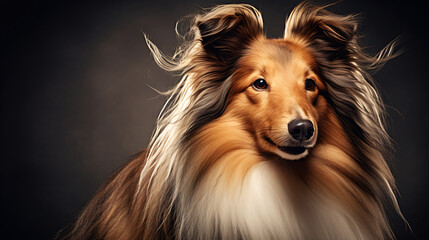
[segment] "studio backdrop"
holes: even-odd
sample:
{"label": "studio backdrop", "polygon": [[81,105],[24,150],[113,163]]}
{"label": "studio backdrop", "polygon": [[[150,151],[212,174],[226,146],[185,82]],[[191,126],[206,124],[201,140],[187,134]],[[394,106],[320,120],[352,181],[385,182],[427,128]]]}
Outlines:
{"label": "studio backdrop", "polygon": [[[2,173],[3,227],[8,239],[52,239],[58,230],[72,222],[84,205],[113,172],[147,146],[158,115],[166,98],[154,90],[166,91],[180,79],[160,69],[154,62],[143,37],[143,32],[167,55],[172,55],[179,41],[175,33],[176,22],[204,8],[233,1],[141,1],[70,1],[10,2],[1,6],[5,19],[2,23],[2,117],[2,138],[3,142]],[[390,219],[398,239],[424,239],[428,237],[428,151],[428,80],[427,13],[423,4],[407,1],[380,1],[344,0],[328,8],[338,14],[359,14],[360,23],[358,31],[362,37],[361,42],[368,53],[375,54],[391,41],[399,37],[398,51],[402,51],[401,55],[387,63],[374,77],[387,104],[389,132],[396,144],[391,166],[398,185],[400,206],[413,231],[408,230],[406,224],[391,210]],[[247,1],[262,12],[266,34],[271,38],[282,37],[286,17],[299,1],[260,1]],[[332,1],[318,1],[322,5]]]}

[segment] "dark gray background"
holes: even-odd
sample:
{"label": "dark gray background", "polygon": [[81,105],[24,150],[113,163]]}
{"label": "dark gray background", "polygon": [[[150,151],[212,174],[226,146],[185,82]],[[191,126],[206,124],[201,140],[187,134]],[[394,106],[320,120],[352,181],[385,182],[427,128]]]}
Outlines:
{"label": "dark gray background", "polygon": [[[157,115],[165,99],[152,90],[147,85],[162,90],[172,87],[178,78],[159,69],[151,58],[141,33],[145,32],[165,53],[172,54],[177,42],[174,27],[177,20],[200,9],[229,1],[159,1],[133,1],[88,3],[84,1],[30,2],[10,2],[1,5],[2,63],[2,150],[1,183],[3,235],[13,234],[7,239],[51,239],[59,229],[68,224],[110,174],[147,145]],[[428,184],[427,139],[429,119],[427,89],[428,64],[426,7],[410,1],[380,1],[344,0],[329,9],[340,14],[361,13],[360,33],[364,36],[362,42],[370,53],[374,53],[396,37],[402,36],[401,48],[405,50],[403,54],[389,63],[375,75],[389,108],[389,131],[397,144],[392,165],[401,194],[399,201],[405,216],[415,231],[411,233],[397,216],[392,214],[393,227],[399,239],[424,239],[428,234]],[[266,34],[271,37],[281,37],[286,16],[299,1],[260,1],[249,1],[263,13]]]}

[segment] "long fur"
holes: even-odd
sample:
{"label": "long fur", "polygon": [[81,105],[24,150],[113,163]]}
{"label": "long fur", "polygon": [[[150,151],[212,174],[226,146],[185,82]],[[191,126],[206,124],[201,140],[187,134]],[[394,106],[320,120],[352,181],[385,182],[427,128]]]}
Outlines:
{"label": "long fur", "polygon": [[[166,57],[146,38],[147,43],[158,65],[165,70],[181,74],[182,78],[169,93],[169,97],[157,121],[157,125],[148,148],[117,173],[86,206],[75,223],[60,234],[62,239],[363,239],[384,239],[393,237],[384,209],[385,200],[389,199],[400,214],[395,195],[395,183],[386,161],[391,147],[390,139],[385,128],[385,108],[368,71],[377,69],[392,57],[394,43],[389,44],[375,57],[367,56],[358,44],[357,23],[354,16],[341,16],[333,14],[322,8],[303,3],[294,9],[287,20],[283,39],[267,40],[263,34],[263,22],[260,12],[252,6],[243,4],[218,6],[195,16],[182,44],[172,58]],[[314,61],[315,71],[325,86],[314,101],[318,131],[317,142],[306,157],[299,160],[285,160],[275,154],[265,152],[258,144],[260,137],[251,116],[258,114],[245,107],[249,100],[257,102],[252,95],[244,97],[240,79],[253,70],[249,66],[260,59],[249,59],[253,52],[264,52],[267,45],[275,49],[297,49]]]}

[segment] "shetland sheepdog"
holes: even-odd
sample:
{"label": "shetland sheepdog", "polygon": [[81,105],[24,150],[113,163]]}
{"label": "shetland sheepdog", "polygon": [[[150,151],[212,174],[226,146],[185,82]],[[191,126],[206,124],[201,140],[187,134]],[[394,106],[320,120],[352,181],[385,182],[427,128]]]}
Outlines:
{"label": "shetland sheepdog", "polygon": [[168,92],[169,97],[160,115],[150,143],[146,150],[120,170],[98,193],[88,204],[68,232],[62,234],[64,239],[325,239],[384,239],[393,237],[385,211],[385,204],[390,202],[400,214],[395,195],[395,183],[386,160],[390,151],[391,141],[385,129],[385,108],[368,72],[378,68],[393,56],[394,41],[375,56],[366,55],[358,44],[356,16],[344,16],[333,14],[324,8],[305,3],[297,6],[287,19],[283,38],[269,39],[263,34],[263,22],[260,12],[252,6],[244,4],[221,5],[194,16],[184,40],[173,57],[167,57],[146,37],[147,43],[158,65],[168,71],[180,73],[182,77],[175,87]]}

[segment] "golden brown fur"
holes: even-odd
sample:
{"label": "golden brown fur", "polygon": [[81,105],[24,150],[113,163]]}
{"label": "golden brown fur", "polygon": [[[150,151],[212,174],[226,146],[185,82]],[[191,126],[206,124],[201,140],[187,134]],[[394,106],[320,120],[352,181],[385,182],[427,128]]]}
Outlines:
{"label": "golden brown fur", "polygon": [[[295,8],[287,20],[284,39],[268,39],[263,35],[261,15],[254,7],[242,5],[221,5],[195,17],[185,41],[173,58],[166,58],[148,39],[147,42],[157,63],[166,70],[180,72],[184,77],[170,92],[170,97],[159,118],[157,128],[147,149],[116,174],[87,205],[76,222],[62,234],[64,239],[352,239],[383,239],[393,237],[382,205],[385,199],[390,199],[398,210],[394,192],[394,181],[385,159],[389,150],[390,140],[384,127],[384,110],[382,102],[367,71],[379,67],[390,58],[393,45],[389,45],[374,58],[364,54],[357,43],[356,24],[353,16],[338,16],[318,7],[302,4]],[[313,124],[314,132],[308,140],[294,140],[287,125],[294,119],[305,119]],[[264,79],[269,86],[261,90],[253,85],[256,79]],[[292,153],[286,151],[284,147],[301,147],[304,152]],[[306,87],[307,78],[315,82],[316,88]]]}

